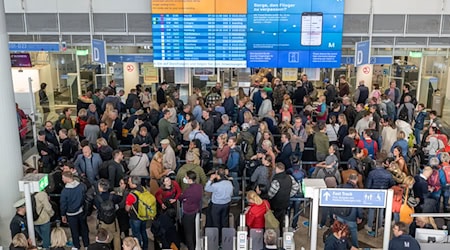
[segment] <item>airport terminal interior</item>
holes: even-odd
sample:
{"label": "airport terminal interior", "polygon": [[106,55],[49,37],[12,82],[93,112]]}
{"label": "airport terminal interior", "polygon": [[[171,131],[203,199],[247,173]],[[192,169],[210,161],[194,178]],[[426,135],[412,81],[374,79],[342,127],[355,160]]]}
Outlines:
{"label": "airport terminal interior", "polygon": [[[167,249],[210,250],[310,249],[449,249],[450,204],[450,0],[131,0],[0,0],[0,104],[1,130],[0,157],[3,161],[0,171],[0,249],[88,249],[97,249]],[[113,222],[107,222],[106,205],[112,205]]]}

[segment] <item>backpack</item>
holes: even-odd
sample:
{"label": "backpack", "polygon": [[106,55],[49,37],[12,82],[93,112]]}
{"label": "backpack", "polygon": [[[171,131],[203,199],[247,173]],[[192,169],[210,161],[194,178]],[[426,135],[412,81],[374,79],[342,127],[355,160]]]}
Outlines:
{"label": "backpack", "polygon": [[396,213],[400,213],[401,206],[403,202],[403,195],[404,191],[403,188],[398,185],[396,185],[391,188],[394,192],[392,210],[392,212]]}
{"label": "backpack", "polygon": [[375,149],[374,140],[371,140],[370,144],[369,142],[368,142],[363,138],[362,139],[364,145],[364,149],[365,148],[368,150],[368,154],[370,158],[375,159]]}
{"label": "backpack", "polygon": [[387,103],[386,104],[386,112],[389,117],[391,117],[395,116],[395,104],[391,101]]}
{"label": "backpack", "polygon": [[100,221],[101,221],[107,224],[111,224],[111,223],[115,222],[116,216],[116,211],[114,203],[112,201],[112,195],[110,194],[108,199],[107,200],[103,200],[101,196],[97,194],[97,200],[98,200],[100,204],[98,216]]}
{"label": "backpack", "polygon": [[239,154],[239,166],[238,164],[239,173],[241,173],[242,174],[245,167],[245,156],[243,148],[244,147],[248,147],[248,144],[246,144],[247,146],[244,145],[244,141],[245,142],[244,140],[242,144],[241,142],[241,148],[237,147],[235,147],[235,149]]}
{"label": "backpack", "polygon": [[442,169],[443,172],[445,176],[446,182],[448,184],[450,184],[450,166],[444,166]]}
{"label": "backpack", "polygon": [[413,148],[415,144],[416,140],[416,139],[413,133],[410,133],[408,137],[408,146],[409,148]]}
{"label": "backpack", "polygon": [[328,169],[323,169],[325,176],[324,180],[327,187],[328,188],[336,188],[338,185],[338,183],[335,175],[337,171],[337,168],[334,168],[334,166],[330,172]]}
{"label": "backpack", "polygon": [[427,181],[429,186],[434,187],[433,193],[434,192],[439,191],[441,189],[441,185],[439,175],[439,171],[435,169],[433,169],[433,173],[432,174],[428,179]]}
{"label": "backpack", "polygon": [[337,216],[342,218],[343,217],[347,217],[351,214],[352,210],[352,207],[334,207],[332,211],[333,211],[333,215],[334,214]]}
{"label": "backpack", "polygon": [[150,220],[154,218],[156,214],[156,200],[154,196],[147,190],[146,191],[145,187],[143,192],[136,190],[132,192],[136,197],[138,206],[137,209],[133,206],[132,207],[139,220],[144,221]]}
{"label": "backpack", "polygon": [[300,167],[302,166],[295,165],[297,166],[293,166],[290,170],[289,168],[287,171],[298,183],[302,183],[302,182],[306,175],[306,172]]}
{"label": "backpack", "polygon": [[32,205],[33,217],[33,221],[36,221],[40,216],[43,211],[44,207],[43,206],[39,212],[37,212],[37,207],[36,194],[38,193],[33,193],[31,199]]}
{"label": "backpack", "polygon": [[408,113],[409,113],[407,108],[406,105],[403,104],[403,105],[400,110],[399,114],[398,119],[408,122],[409,118]]}
{"label": "backpack", "polygon": [[99,168],[98,175],[99,173],[99,179],[107,179],[108,181],[109,177],[109,165],[110,161],[114,161],[112,160],[108,161],[103,162]]}

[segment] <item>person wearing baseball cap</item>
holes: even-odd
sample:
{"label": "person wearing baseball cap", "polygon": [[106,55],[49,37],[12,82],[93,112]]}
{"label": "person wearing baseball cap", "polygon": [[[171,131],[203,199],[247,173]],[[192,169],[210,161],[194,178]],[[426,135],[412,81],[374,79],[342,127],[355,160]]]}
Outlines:
{"label": "person wearing baseball cap", "polygon": [[16,213],[14,217],[12,219],[10,223],[11,238],[13,238],[16,234],[21,233],[22,233],[28,238],[29,237],[27,228],[26,215],[25,199],[23,198],[14,203],[13,207],[16,208]]}

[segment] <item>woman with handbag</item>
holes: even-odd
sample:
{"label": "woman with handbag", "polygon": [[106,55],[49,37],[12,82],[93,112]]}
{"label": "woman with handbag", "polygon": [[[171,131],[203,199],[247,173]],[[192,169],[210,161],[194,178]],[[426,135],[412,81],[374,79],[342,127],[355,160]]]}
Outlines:
{"label": "woman with handbag", "polygon": [[250,230],[251,229],[264,229],[265,227],[265,218],[264,216],[266,212],[270,209],[270,205],[268,201],[266,200],[262,200],[259,196],[255,191],[249,191],[247,194],[247,200],[249,204],[249,206],[245,208],[246,223]]}
{"label": "woman with handbag", "polygon": [[413,218],[410,215],[414,213],[414,209],[418,204],[418,203],[414,197],[413,188],[415,181],[413,177],[412,176],[408,176],[404,179],[403,184],[400,185],[404,190],[402,201],[398,215],[393,211],[394,213],[394,220],[403,222],[407,224],[411,224],[413,222]]}

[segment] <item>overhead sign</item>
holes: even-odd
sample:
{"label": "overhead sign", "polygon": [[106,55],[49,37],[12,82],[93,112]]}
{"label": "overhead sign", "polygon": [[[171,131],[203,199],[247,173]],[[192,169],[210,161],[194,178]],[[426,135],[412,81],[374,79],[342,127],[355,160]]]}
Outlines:
{"label": "overhead sign", "polygon": [[351,207],[374,208],[383,208],[386,206],[387,190],[360,189],[348,189],[337,188],[333,189],[320,189],[320,206],[331,207]]}
{"label": "overhead sign", "polygon": [[56,42],[57,43],[46,43],[32,42],[28,43],[16,42],[10,42],[9,45],[9,49],[10,51],[25,52],[25,51],[30,52],[40,52],[38,51],[55,52],[60,51],[60,44]]}
{"label": "overhead sign", "polygon": [[153,56],[149,55],[135,54],[118,54],[116,55],[107,55],[107,61],[110,62],[122,63],[123,62],[130,62],[145,63],[149,63],[153,62]]}
{"label": "overhead sign", "polygon": [[[380,65],[385,64],[393,64],[393,57],[391,56],[371,56],[370,59],[370,64]],[[353,56],[342,56],[341,61],[342,64],[355,64],[355,57]]]}
{"label": "overhead sign", "polygon": [[370,64],[370,40],[366,40],[366,41],[357,42],[355,45],[355,65],[356,67],[359,66],[366,64]]}
{"label": "overhead sign", "polygon": [[154,60],[155,67],[232,68],[255,68],[259,67],[296,68],[335,68],[340,66],[344,17],[344,0],[235,0],[231,1],[221,0],[152,0],[152,18],[151,16]]}
{"label": "overhead sign", "polygon": [[92,60],[93,62],[101,64],[106,65],[107,60],[106,53],[106,42],[103,40],[92,39]]}

